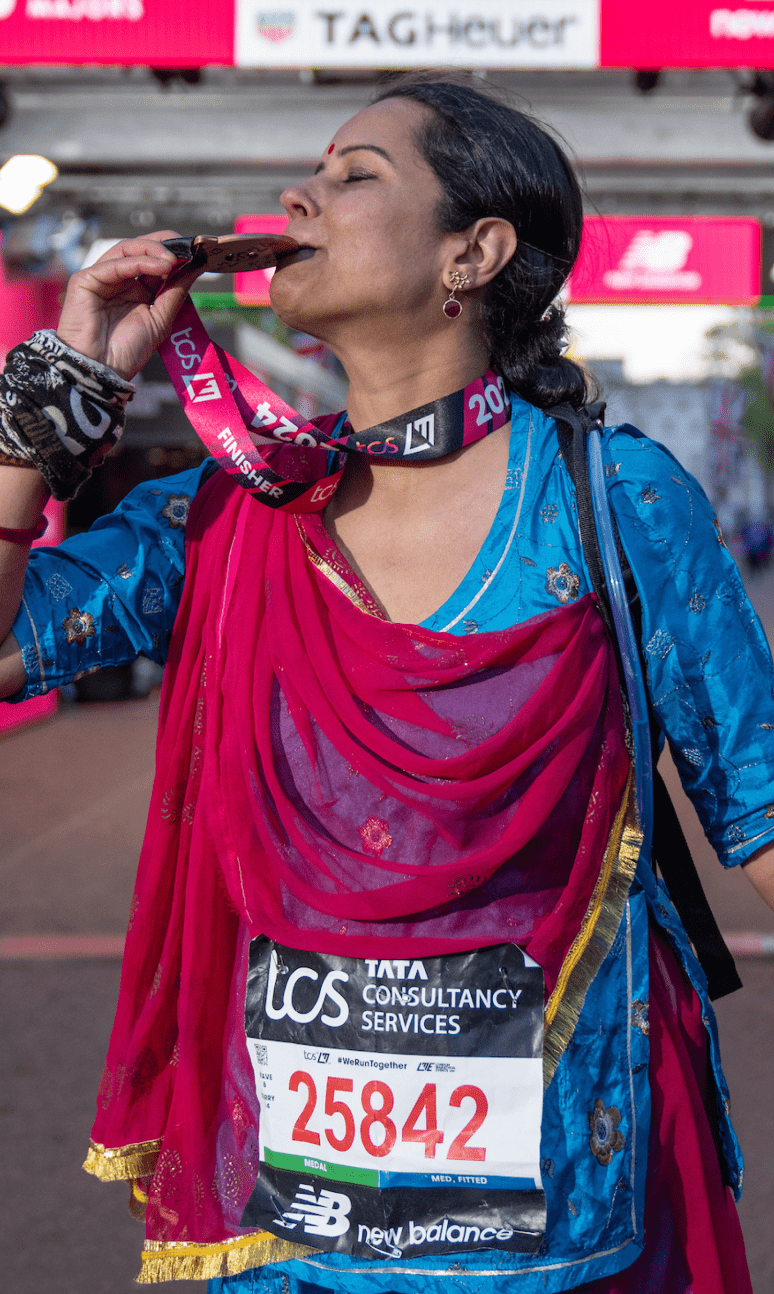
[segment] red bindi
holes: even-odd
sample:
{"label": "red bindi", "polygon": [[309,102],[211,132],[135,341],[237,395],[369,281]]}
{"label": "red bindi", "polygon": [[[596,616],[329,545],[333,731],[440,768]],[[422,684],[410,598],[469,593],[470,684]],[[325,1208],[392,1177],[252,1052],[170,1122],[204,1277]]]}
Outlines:
{"label": "red bindi", "polygon": [[334,149],[335,145],[331,144],[327,150],[328,154],[334,153]]}

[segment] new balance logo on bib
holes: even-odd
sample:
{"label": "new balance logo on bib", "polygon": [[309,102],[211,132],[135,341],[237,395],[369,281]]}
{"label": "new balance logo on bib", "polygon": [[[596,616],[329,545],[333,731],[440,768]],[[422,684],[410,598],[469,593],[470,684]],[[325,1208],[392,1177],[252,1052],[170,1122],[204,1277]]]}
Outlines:
{"label": "new balance logo on bib", "polygon": [[260,1173],[240,1222],[313,1247],[376,1259],[480,1249],[535,1252],[545,1231],[545,1203],[539,1164],[543,1088],[542,1045],[544,988],[542,970],[513,944],[425,959],[358,959],[293,950],[261,936],[251,943],[245,1014],[246,1031],[260,1105]]}
{"label": "new balance logo on bib", "polygon": [[301,1223],[304,1234],[310,1236],[339,1237],[349,1230],[349,1215],[352,1207],[349,1196],[322,1188],[317,1198],[311,1184],[301,1182],[292,1205],[277,1221],[276,1225],[292,1231]]}

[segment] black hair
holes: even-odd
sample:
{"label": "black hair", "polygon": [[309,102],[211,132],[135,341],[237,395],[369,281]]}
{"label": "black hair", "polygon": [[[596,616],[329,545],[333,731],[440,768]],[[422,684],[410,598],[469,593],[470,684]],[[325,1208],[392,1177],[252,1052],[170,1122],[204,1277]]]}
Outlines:
{"label": "black hair", "polygon": [[582,233],[583,215],[581,190],[567,156],[545,127],[525,113],[476,86],[471,76],[454,72],[391,76],[374,95],[374,102],[405,97],[431,109],[416,138],[420,151],[444,190],[437,214],[440,228],[447,233],[460,232],[482,217],[496,216],[513,224],[518,240],[516,253],[490,284],[484,302],[484,326],[492,364],[509,387],[531,403],[546,409],[565,401],[578,408],[591,397],[589,379],[580,367],[561,354],[566,342],[565,314],[555,300],[577,257]]}

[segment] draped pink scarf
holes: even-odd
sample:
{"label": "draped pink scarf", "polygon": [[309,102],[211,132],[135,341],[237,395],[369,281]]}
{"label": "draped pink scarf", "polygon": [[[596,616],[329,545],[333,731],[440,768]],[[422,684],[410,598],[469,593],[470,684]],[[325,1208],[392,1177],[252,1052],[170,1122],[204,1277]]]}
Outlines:
{"label": "draped pink scarf", "polygon": [[599,894],[599,877],[626,791],[629,765],[614,656],[591,595],[503,632],[458,637],[383,620],[329,541],[320,520],[263,509],[221,472],[197,496],[188,522],[186,585],[172,640],[162,699],[156,778],[127,939],[120,996],[87,1166],[103,1177],[153,1176],[146,1215],[150,1247],[195,1242],[206,1247],[243,1234],[237,1225],[258,1170],[257,1106],[242,1024],[246,941],[259,931],[292,946],[355,956],[422,957],[510,940],[521,945],[544,969],[548,993],[560,985]]}

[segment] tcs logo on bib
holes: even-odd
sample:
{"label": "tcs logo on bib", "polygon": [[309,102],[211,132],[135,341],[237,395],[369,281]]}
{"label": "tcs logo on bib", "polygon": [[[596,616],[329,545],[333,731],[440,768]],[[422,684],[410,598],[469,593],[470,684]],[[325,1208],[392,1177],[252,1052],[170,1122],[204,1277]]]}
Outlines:
{"label": "tcs logo on bib", "polygon": [[283,989],[281,1005],[275,1005],[277,981],[287,973],[287,969],[281,964],[275,948],[270,954],[265,1010],[268,1017],[276,1021],[287,1017],[299,1024],[306,1024],[318,1018],[327,999],[337,1008],[337,1014],[323,1013],[321,1017],[322,1023],[332,1027],[339,1027],[349,1019],[349,1005],[334,986],[338,982],[347,983],[350,975],[343,971],[331,970],[324,977],[314,1004],[306,1011],[299,1010],[294,1000],[299,983],[306,980],[315,983],[320,979],[318,973],[308,967],[300,966],[289,975]]}

